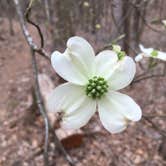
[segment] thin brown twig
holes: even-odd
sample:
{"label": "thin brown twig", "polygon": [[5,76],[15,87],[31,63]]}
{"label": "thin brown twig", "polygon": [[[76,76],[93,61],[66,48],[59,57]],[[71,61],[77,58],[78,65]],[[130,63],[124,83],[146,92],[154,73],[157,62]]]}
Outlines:
{"label": "thin brown twig", "polygon": [[162,74],[153,74],[151,75],[142,77],[139,79],[133,80],[132,84],[135,83],[139,83],[141,81],[153,78],[158,77],[164,77],[166,75]]}
{"label": "thin brown twig", "polygon": [[[147,76],[145,75],[145,77],[142,73],[140,76],[133,80],[131,84],[138,83],[145,80],[158,77],[162,77],[166,76],[166,64],[165,62],[163,72],[159,74],[152,74]],[[143,73],[146,74],[148,72]]]}
{"label": "thin brown twig", "polygon": [[113,41],[109,43],[104,46],[97,51],[96,54],[97,54],[103,50],[110,48],[112,48],[112,45],[116,43],[125,37],[125,34],[123,34],[119,36],[113,40],[111,40]]}
{"label": "thin brown twig", "polygon": [[161,115],[155,114],[151,114],[149,115],[145,114],[142,116],[149,118],[166,118],[166,115]]}
{"label": "thin brown twig", "polygon": [[27,42],[30,47],[31,48],[37,52],[48,60],[50,61],[50,57],[48,53],[42,48],[40,48],[34,43],[33,39],[28,30],[25,22],[24,18],[19,2],[19,0],[13,0],[15,5],[17,14],[19,18],[19,20],[21,27],[22,30],[24,35]]}
{"label": "thin brown twig", "polygon": [[149,123],[150,123],[152,127],[160,133],[160,135],[164,137],[165,139],[166,137],[166,132],[160,129],[160,127],[159,127],[148,117],[147,116],[143,116],[143,119]]}
{"label": "thin brown twig", "polygon": [[34,26],[37,30],[38,33],[40,37],[40,40],[41,46],[39,47],[43,49],[44,45],[44,38],[40,28],[35,22],[30,19],[30,15],[31,9],[30,7],[28,8],[27,9],[24,15],[25,15],[25,17],[28,23],[29,23]]}
{"label": "thin brown twig", "polygon": [[50,122],[49,125],[51,133],[54,133],[52,134],[54,142],[55,145],[64,156],[66,160],[70,166],[74,166],[75,165],[74,162],[70,156],[67,152],[59,139],[55,133],[55,132],[51,125],[50,126]]}

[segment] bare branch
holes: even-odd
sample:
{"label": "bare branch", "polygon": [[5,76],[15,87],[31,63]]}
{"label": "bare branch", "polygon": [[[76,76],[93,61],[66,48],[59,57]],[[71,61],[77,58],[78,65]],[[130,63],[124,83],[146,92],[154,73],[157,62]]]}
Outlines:
{"label": "bare branch", "polygon": [[153,128],[160,133],[160,135],[164,137],[165,139],[166,137],[166,132],[160,129],[160,127],[159,127],[151,120],[152,119],[146,116],[143,116],[143,119],[149,123],[150,123],[152,128]]}
{"label": "bare branch", "polygon": [[30,17],[31,8],[27,8],[29,9],[25,12],[25,17],[28,23],[29,23],[34,26],[37,30],[40,37],[41,42],[40,40],[41,45],[40,48],[43,48],[44,46],[44,38],[40,28],[36,23],[31,20],[30,20],[29,16]]}
{"label": "bare branch", "polygon": [[135,83],[139,83],[141,81],[149,79],[156,77],[164,77],[166,75],[160,74],[153,74],[151,75],[142,77],[142,78],[134,80],[132,83],[132,84]]}

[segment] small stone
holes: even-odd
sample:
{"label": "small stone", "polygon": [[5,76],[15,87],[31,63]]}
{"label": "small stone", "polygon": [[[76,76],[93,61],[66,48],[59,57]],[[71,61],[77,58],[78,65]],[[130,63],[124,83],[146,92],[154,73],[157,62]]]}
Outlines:
{"label": "small stone", "polygon": [[90,6],[89,2],[86,1],[83,3],[84,7],[89,7]]}
{"label": "small stone", "polygon": [[33,141],[32,139],[32,146],[33,148],[37,148],[38,146],[38,142],[35,138]]}

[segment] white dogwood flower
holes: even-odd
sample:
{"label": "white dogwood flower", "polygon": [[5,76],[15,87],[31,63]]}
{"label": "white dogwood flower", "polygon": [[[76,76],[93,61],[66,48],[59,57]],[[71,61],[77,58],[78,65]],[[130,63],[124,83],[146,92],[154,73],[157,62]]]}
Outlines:
{"label": "white dogwood flower", "polygon": [[123,131],[126,127],[129,121],[137,121],[141,119],[142,113],[140,108],[133,99],[126,95],[115,91],[122,89],[130,84],[134,77],[136,69],[136,66],[132,58],[125,56],[119,60],[117,54],[113,51],[109,50],[101,51],[96,57],[93,49],[89,43],[84,39],[80,37],[75,36],[70,38],[67,42],[67,48],[63,54],[57,51],[53,52],[51,58],[52,65],[56,72],[63,78],[68,82],[61,85],[56,88],[50,95],[48,99],[47,107],[49,111],[58,112],[63,112],[63,116],[61,125],[65,128],[77,129],[85,125],[90,119],[94,113],[98,110],[100,119],[104,127],[111,133],[115,133]]}
{"label": "white dogwood flower", "polygon": [[162,20],[163,25],[166,27],[166,20]]}
{"label": "white dogwood flower", "polygon": [[154,49],[155,48],[146,48],[142,45],[140,44],[139,46],[141,51],[143,52],[141,53],[140,53],[135,57],[135,61],[137,62],[141,61],[144,57],[149,57],[159,59],[165,61],[166,61],[166,53],[164,52],[159,51]]}

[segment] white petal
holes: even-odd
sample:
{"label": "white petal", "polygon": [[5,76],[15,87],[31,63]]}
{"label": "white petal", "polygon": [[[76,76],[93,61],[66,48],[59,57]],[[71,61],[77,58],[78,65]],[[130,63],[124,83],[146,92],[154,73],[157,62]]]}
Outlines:
{"label": "white petal", "polygon": [[141,53],[139,54],[135,57],[135,61],[138,62],[142,60],[143,58],[143,54]]}
{"label": "white petal", "polygon": [[83,87],[79,86],[70,83],[66,83],[64,84],[63,84],[54,89],[52,93],[49,96],[47,102],[47,107],[48,111],[57,112],[64,111],[64,112],[68,110],[68,112],[71,112],[80,106],[84,101],[86,97],[85,94]]}
{"label": "white petal", "polygon": [[110,77],[108,81],[111,90],[118,90],[123,88],[130,84],[133,79],[135,75],[136,69],[136,65],[134,61],[131,57],[127,56],[126,56],[121,60],[119,61],[116,67],[116,68]]}
{"label": "white petal", "polygon": [[96,64],[96,74],[94,75],[98,76],[102,76],[106,79],[110,78],[109,77],[112,73],[113,65],[115,65],[116,64],[118,60],[118,56],[117,55],[114,51],[109,50],[105,50],[101,52],[96,56],[95,62]]}
{"label": "white petal", "polygon": [[164,52],[158,51],[158,54],[156,58],[160,59],[164,61],[166,61],[166,53]]}
{"label": "white petal", "polygon": [[76,36],[72,37],[67,41],[67,50],[69,54],[78,66],[81,66],[84,70],[85,73],[90,77],[91,77],[94,71],[94,68],[93,63],[95,58],[95,54],[93,49],[91,45],[83,38]]}
{"label": "white petal", "polygon": [[162,20],[162,22],[166,28],[166,20]]}
{"label": "white petal", "polygon": [[87,78],[80,72],[78,68],[76,68],[76,67],[70,58],[66,53],[61,54],[60,52],[56,51],[52,53],[51,57],[51,61],[52,65],[55,70],[60,76],[66,80],[75,84],[81,85],[85,85],[87,82]]}
{"label": "white petal", "polygon": [[124,94],[117,92],[113,91],[109,91],[107,94],[107,97],[111,104],[115,109],[115,111],[119,112],[120,113],[124,116],[126,117],[126,119],[133,121],[138,121],[140,120],[142,116],[142,112],[141,109],[132,98]]}
{"label": "white petal", "polygon": [[63,128],[68,129],[78,129],[82,127],[87,124],[91,117],[92,117],[96,110],[96,101],[93,100],[87,97],[86,99],[79,108],[72,113],[66,113],[64,116],[61,124]]}
{"label": "white petal", "polygon": [[144,55],[150,56],[152,51],[155,49],[151,48],[146,48],[141,44],[140,43],[139,47],[142,52],[146,54]]}
{"label": "white petal", "polygon": [[104,98],[100,100],[98,104],[98,108],[99,114],[100,119],[105,129],[106,129],[110,132],[113,133],[117,133],[123,131],[127,126],[127,122],[124,116],[118,112],[116,106],[111,103],[107,98]]}

